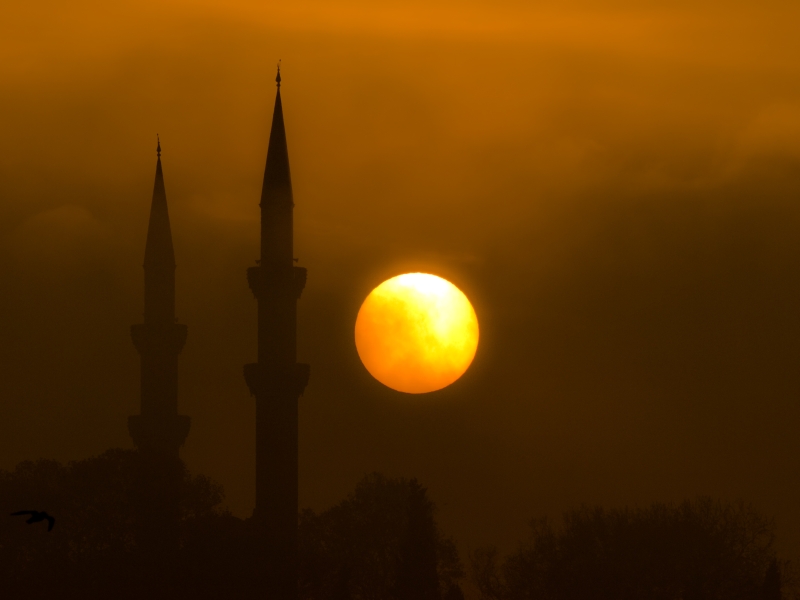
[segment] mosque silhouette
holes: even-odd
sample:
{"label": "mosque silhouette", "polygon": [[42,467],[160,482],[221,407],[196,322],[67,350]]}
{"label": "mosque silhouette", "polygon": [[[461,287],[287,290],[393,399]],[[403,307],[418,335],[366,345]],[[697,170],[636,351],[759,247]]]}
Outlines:
{"label": "mosque silhouette", "polygon": [[[265,589],[272,599],[297,600],[298,442],[298,400],[309,380],[309,365],[296,363],[296,305],[306,283],[306,269],[293,264],[293,198],[286,135],[280,92],[281,78],[278,67],[276,96],[261,197],[261,232],[260,259],[247,270],[247,280],[258,304],[258,361],[244,366],[244,378],[256,402],[256,502],[252,520],[256,535]],[[131,437],[148,465],[141,486],[150,490],[147,531],[141,531],[143,542],[156,553],[177,542],[179,518],[179,494],[177,473],[180,449],[189,434],[190,417],[178,414],[178,357],[187,339],[187,326],[177,323],[175,312],[175,261],[161,159],[161,146],[158,140],[155,181],[145,250],[144,323],[133,325],[130,333],[141,358],[141,414],[129,417],[128,426]]]}

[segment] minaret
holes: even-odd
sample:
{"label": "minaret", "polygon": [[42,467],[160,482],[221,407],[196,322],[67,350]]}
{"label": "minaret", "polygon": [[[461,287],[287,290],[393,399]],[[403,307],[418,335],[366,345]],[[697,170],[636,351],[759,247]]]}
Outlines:
{"label": "minaret", "polygon": [[128,417],[128,428],[135,445],[143,452],[178,458],[179,449],[187,437],[191,418],[178,414],[177,401],[177,358],[186,340],[187,326],[175,322],[175,260],[161,162],[160,139],[157,148],[157,163],[144,260],[144,323],[131,326],[132,339],[141,357],[141,414]]}
{"label": "minaret", "polygon": [[296,363],[296,305],[306,282],[306,269],[293,265],[293,199],[280,90],[281,76],[278,68],[277,89],[261,197],[261,240],[259,265],[248,269],[248,283],[258,302],[258,362],[244,366],[244,375],[251,393],[256,398],[256,504],[253,518],[260,528],[263,545],[266,592],[272,600],[297,600],[298,440],[298,400],[308,382],[310,366]]}

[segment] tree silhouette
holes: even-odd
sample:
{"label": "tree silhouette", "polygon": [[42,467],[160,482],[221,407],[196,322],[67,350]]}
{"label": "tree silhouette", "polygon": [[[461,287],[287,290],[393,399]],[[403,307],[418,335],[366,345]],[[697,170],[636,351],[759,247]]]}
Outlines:
{"label": "tree silhouette", "polygon": [[[135,451],[110,450],[100,456],[63,465],[54,461],[21,462],[12,472],[0,471],[0,510],[9,514],[20,507],[37,506],[55,516],[59,525],[49,534],[46,528],[29,528],[23,520],[10,517],[0,520],[0,598],[29,599],[69,597],[84,600],[182,599],[257,598],[264,570],[259,531],[250,520],[241,520],[220,509],[223,488],[203,476],[191,476],[181,462],[153,463],[155,457]],[[457,582],[464,576],[453,542],[442,536],[435,523],[435,507],[417,480],[391,479],[373,473],[362,481],[347,499],[319,515],[307,510],[300,517],[300,570],[298,583],[302,598],[322,600],[464,600]],[[177,516],[161,509],[165,494],[178,493]]]}
{"label": "tree silhouette", "polygon": [[495,549],[485,549],[474,553],[471,560],[472,576],[484,600],[603,600],[607,599],[700,600],[705,599],[760,600],[781,598],[780,573],[773,546],[773,523],[743,504],[726,504],[705,498],[676,505],[655,504],[645,509],[606,510],[586,507],[565,513],[562,525],[557,527],[547,520],[533,521],[528,539],[512,554],[501,561]]}
{"label": "tree silhouette", "polygon": [[[160,507],[151,503],[153,492],[142,487],[152,473],[148,459],[135,451],[114,449],[96,457],[63,465],[55,461],[44,460],[22,462],[11,472],[0,471],[0,510],[8,514],[20,506],[38,506],[52,514],[59,523],[49,535],[44,527],[40,533],[13,518],[0,519],[0,597],[17,598],[60,597],[68,590],[77,598],[126,598],[143,597],[140,592],[149,587],[158,593],[184,584],[176,559],[169,563],[153,553],[152,537],[157,528],[147,525],[147,519],[157,518]],[[178,527],[192,529],[195,521],[224,518],[218,507],[222,499],[222,487],[201,476],[190,476],[181,462],[168,466],[180,496]]]}
{"label": "tree silhouette", "polygon": [[426,489],[415,480],[391,479],[378,474],[371,474],[364,478],[345,501],[318,515],[306,509],[300,517],[301,598],[317,600],[355,598],[362,600],[440,600],[445,593],[453,594],[463,573],[453,542],[441,535],[435,521],[435,507],[428,498]]}

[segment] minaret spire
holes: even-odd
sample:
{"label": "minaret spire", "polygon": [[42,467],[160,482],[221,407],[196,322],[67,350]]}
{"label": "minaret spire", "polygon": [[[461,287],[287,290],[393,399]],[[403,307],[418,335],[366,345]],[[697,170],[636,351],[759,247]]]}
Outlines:
{"label": "minaret spire", "polygon": [[253,517],[261,532],[266,590],[265,594],[274,600],[297,600],[298,430],[298,401],[308,383],[309,365],[296,363],[296,340],[297,302],[306,282],[306,269],[293,265],[293,198],[284,119],[280,91],[280,65],[276,78],[277,88],[260,204],[261,212],[261,244],[259,265],[248,269],[248,282],[258,302],[258,362],[244,366],[244,375],[251,393],[256,399],[256,504]]}
{"label": "minaret spire", "polygon": [[280,91],[280,65],[276,79],[277,89],[268,148],[260,205],[262,225],[261,246],[261,264],[291,264],[293,241],[293,199],[286,133]]}
{"label": "minaret spire", "polygon": [[157,163],[145,251],[144,265],[145,273],[145,322],[175,323],[175,258],[162,169],[160,138],[157,147]]}

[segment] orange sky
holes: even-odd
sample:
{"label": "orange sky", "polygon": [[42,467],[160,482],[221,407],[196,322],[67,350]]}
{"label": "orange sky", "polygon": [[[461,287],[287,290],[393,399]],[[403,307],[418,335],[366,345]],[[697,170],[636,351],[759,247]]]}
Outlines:
{"label": "orange sky", "polygon": [[[240,369],[255,358],[255,306],[244,275],[258,248],[258,200],[274,93],[274,65],[283,59],[283,95],[296,204],[296,253],[310,278],[300,306],[299,359],[312,365],[311,382],[301,402],[301,504],[322,508],[342,497],[367,470],[420,478],[440,505],[441,522],[468,549],[484,543],[514,544],[529,519],[585,502],[615,505],[706,495],[749,500],[778,519],[782,542],[793,556],[800,556],[800,464],[800,343],[800,48],[798,3],[632,2],[354,2],[20,2],[4,4],[0,28],[0,385],[0,468],[29,457],[81,458],[114,446],[130,447],[125,418],[138,411],[138,359],[127,329],[141,318],[144,238],[155,166],[155,133],[159,132],[178,264],[178,314],[190,332],[181,360],[181,411],[194,419],[183,455],[192,469],[220,480],[236,515],[248,515],[253,505],[253,408]],[[383,279],[409,270],[433,272],[454,281],[473,301],[481,323],[481,347],[468,375],[445,391],[411,400],[382,388],[360,367],[351,336],[356,313],[365,295]]]}

